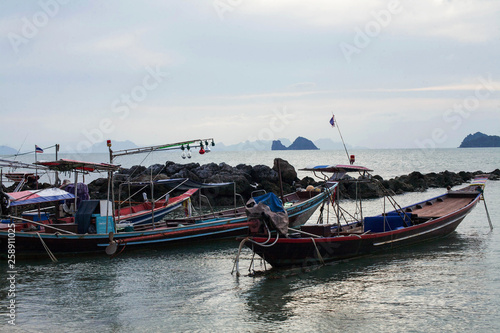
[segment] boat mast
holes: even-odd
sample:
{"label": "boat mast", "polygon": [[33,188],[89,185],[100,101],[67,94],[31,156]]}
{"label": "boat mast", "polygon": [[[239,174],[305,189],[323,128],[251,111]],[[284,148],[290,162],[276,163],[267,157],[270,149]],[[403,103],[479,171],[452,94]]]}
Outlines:
{"label": "boat mast", "polygon": [[[203,150],[204,144],[208,146],[208,142],[211,141],[211,145],[215,147],[214,138],[208,138],[206,139],[197,139],[179,142],[175,143],[171,143],[160,145],[152,146],[137,148],[125,149],[113,152],[110,148],[110,157],[111,165],[114,158],[120,156],[159,151],[179,149],[183,149],[185,144],[190,148],[195,148],[200,147],[200,155],[211,150]],[[108,139],[109,144],[112,142]]]}
{"label": "boat mast", "polygon": [[[186,144],[188,151],[191,148],[200,148],[199,154],[203,154],[206,152],[210,152],[209,145],[209,141],[212,146],[216,146],[213,138],[207,138],[205,139],[197,139],[173,143],[169,143],[161,145],[143,147],[137,148],[125,149],[117,151],[113,151],[111,148],[111,140],[107,139],[107,144],[109,151],[110,164],[113,164],[115,157],[144,153],[149,153],[157,151],[162,151],[179,149],[184,150]],[[115,198],[113,176],[113,172],[108,172],[108,203],[110,196],[114,206]],[[151,193],[152,215],[152,224],[154,229],[154,213],[155,203],[153,199],[154,190],[153,186],[152,169],[151,172]],[[115,231],[116,229],[115,210],[113,206],[113,220],[115,224]],[[208,149],[204,150],[204,145]],[[200,205],[201,203],[201,197],[200,199]]]}
{"label": "boat mast", "polygon": [[[114,230],[117,231],[117,222],[115,216],[115,205],[114,207],[115,199],[114,192],[113,175],[113,171],[108,171],[108,187],[107,192],[106,225],[106,233],[108,233],[108,227],[109,209],[109,205],[110,197],[111,195],[112,205],[112,220],[114,224]],[[109,152],[110,160],[110,164],[113,164],[113,152],[111,148],[112,144],[111,145],[111,140],[107,140],[107,145]]]}
{"label": "boat mast", "polygon": [[[55,186],[60,186],[60,183],[59,174],[57,170],[55,172]],[[55,144],[55,158],[56,162],[58,160],[58,156],[59,148],[60,148],[59,144]]]}

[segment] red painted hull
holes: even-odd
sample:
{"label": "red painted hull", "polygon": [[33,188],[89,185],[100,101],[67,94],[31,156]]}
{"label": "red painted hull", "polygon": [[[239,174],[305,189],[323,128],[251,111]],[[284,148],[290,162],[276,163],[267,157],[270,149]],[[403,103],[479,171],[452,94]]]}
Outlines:
{"label": "red painted hull", "polygon": [[[426,222],[417,224],[391,231],[371,233],[347,234],[329,237],[312,238],[312,237],[269,239],[265,237],[250,237],[251,241],[246,243],[253,251],[268,262],[274,267],[292,267],[314,265],[356,257],[388,250],[446,236],[455,230],[465,217],[475,206],[480,199],[480,192],[476,196],[470,198],[470,202],[458,209],[445,215],[430,219]],[[271,244],[275,242],[273,246],[262,246],[258,244]]]}

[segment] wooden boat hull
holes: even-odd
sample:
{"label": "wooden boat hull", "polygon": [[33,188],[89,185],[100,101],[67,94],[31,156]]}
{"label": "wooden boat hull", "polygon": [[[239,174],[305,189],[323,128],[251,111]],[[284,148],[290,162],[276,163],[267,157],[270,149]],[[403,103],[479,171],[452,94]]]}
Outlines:
{"label": "wooden boat hull", "polygon": [[184,193],[167,201],[163,200],[155,201],[153,210],[152,203],[148,202],[119,209],[115,212],[115,216],[118,216],[118,222],[125,221],[135,225],[138,224],[146,224],[160,221],[169,213],[181,207],[183,203],[191,198],[199,189],[190,189]]}
{"label": "wooden boat hull", "polygon": [[[480,199],[481,193],[476,193],[469,203],[461,208],[448,214],[435,218],[423,223],[385,232],[336,235],[329,237],[323,237],[315,238],[311,237],[270,239],[266,237],[251,237],[252,242],[246,243],[253,251],[268,262],[274,267],[286,267],[314,265],[356,257],[389,250],[396,248],[443,237],[453,232],[466,216],[475,206]],[[258,244],[273,244],[272,246],[262,246]]]}
{"label": "wooden boat hull", "polygon": [[[182,223],[173,227],[165,226],[141,231],[119,232],[114,235],[114,240],[118,245],[118,251],[126,247],[156,247],[162,244],[179,243],[189,243],[206,240],[242,236],[248,233],[248,228],[251,223],[244,214],[230,217],[224,216],[201,220],[195,223]],[[76,235],[57,233],[15,232],[15,241],[16,257],[47,256],[44,244],[56,255],[63,253],[69,254],[80,253],[104,252],[110,241],[108,234],[74,234]],[[327,196],[329,192],[321,192],[313,195],[308,199],[297,203],[293,206],[288,208],[291,226],[298,226],[305,223]],[[9,231],[0,231],[0,250],[2,254],[7,253]]]}
{"label": "wooden boat hull", "polygon": [[[169,228],[165,227],[142,232],[125,232],[114,234],[114,240],[120,243],[121,246],[144,247],[149,247],[156,246],[161,243],[174,243],[193,242],[217,238],[234,237],[244,234],[248,228],[249,222],[230,223],[222,222],[209,222],[196,225]],[[30,232],[15,233],[15,241],[16,257],[32,257],[47,256],[44,244],[55,254],[72,254],[81,253],[104,252],[107,246],[110,244],[109,235],[105,234],[94,234],[76,235],[36,233]],[[2,232],[0,235],[0,248],[7,249],[8,238]],[[6,249],[3,253],[7,253]]]}

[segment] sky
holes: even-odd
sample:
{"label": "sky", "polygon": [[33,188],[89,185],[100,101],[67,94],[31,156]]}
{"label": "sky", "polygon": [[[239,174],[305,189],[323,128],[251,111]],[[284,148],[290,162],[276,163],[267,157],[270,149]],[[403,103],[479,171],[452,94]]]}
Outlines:
{"label": "sky", "polygon": [[[227,145],[247,141],[303,137],[313,140],[324,138],[340,141],[339,128],[347,144],[374,148],[418,148],[425,149],[457,147],[466,135],[479,131],[491,135],[500,135],[500,1],[485,0],[469,1],[377,1],[219,0],[139,1],[3,0],[0,5],[0,108],[2,123],[0,143],[24,151],[36,144],[43,147],[59,143],[62,150],[86,151],[92,144],[109,139],[117,141],[129,140],[140,146],[154,145],[200,138],[212,138]],[[328,123],[333,114],[337,122],[336,129]]]}

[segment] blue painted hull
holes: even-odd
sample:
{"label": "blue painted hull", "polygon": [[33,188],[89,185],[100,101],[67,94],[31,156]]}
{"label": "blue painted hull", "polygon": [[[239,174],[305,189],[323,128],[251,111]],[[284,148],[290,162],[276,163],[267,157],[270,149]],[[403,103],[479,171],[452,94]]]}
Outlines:
{"label": "blue painted hull", "polygon": [[[156,247],[162,244],[177,243],[190,243],[205,240],[241,236],[247,234],[249,223],[245,214],[235,217],[206,219],[198,223],[168,227],[163,227],[141,231],[119,232],[114,235],[114,240],[118,245],[119,250],[137,247]],[[58,233],[57,234],[26,232],[16,232],[15,237],[16,256],[21,257],[43,256],[47,255],[41,240],[55,254],[69,254],[99,252],[103,253],[110,243],[109,234],[79,234],[75,235]],[[327,196],[326,192],[318,194],[287,209],[292,227],[301,225],[305,223]],[[0,248],[3,253],[7,253],[8,231],[0,231]]]}

